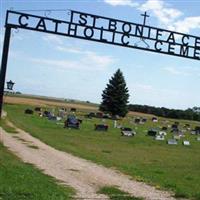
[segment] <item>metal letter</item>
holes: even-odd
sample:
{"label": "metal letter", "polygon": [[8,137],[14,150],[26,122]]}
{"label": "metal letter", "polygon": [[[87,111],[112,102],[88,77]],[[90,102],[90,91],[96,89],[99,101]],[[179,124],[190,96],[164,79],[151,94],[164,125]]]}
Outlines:
{"label": "metal letter", "polygon": [[185,34],[182,38],[182,42],[184,46],[185,44],[187,47],[189,43],[187,42],[185,42],[185,38],[187,38],[189,40],[190,37],[186,35]]}
{"label": "metal letter", "polygon": [[194,49],[194,58],[196,59],[200,59],[200,50],[198,49]]}
{"label": "metal letter", "polygon": [[109,31],[116,31],[117,27],[116,28],[117,21],[115,20],[111,20],[110,18],[108,28]]}
{"label": "metal letter", "polygon": [[[127,34],[127,33],[130,33],[131,32],[131,24],[130,23],[125,23],[122,25],[122,31]],[[126,28],[125,28],[127,26],[128,27],[128,30],[125,30]],[[128,26],[127,25],[128,25]]]}
{"label": "metal letter", "polygon": [[41,18],[36,27],[36,29],[39,29],[39,27],[43,28],[44,31],[46,31],[46,26],[45,22],[43,18]]}
{"label": "metal letter", "polygon": [[18,20],[19,24],[23,27],[27,27],[28,23],[23,24],[22,21],[22,19],[23,17],[27,19],[28,21],[29,17],[27,15],[23,14],[21,15],[20,16]]}
{"label": "metal letter", "polygon": [[158,37],[163,35],[162,34],[163,31],[159,29],[157,29],[156,37],[156,41],[157,40],[161,39]]}
{"label": "metal letter", "polygon": [[58,24],[60,24],[62,23],[58,20],[52,20],[55,24],[55,33],[57,33],[58,29]]}
{"label": "metal letter", "polygon": [[[94,34],[94,30],[92,28],[88,27],[84,29],[84,36],[87,38],[92,38]],[[91,31],[89,36],[87,33],[88,33],[88,32],[89,29]]]}
{"label": "metal letter", "polygon": [[162,41],[158,41],[156,42],[155,43],[155,47],[156,51],[160,52],[162,49],[163,48],[158,48],[158,44],[159,42],[162,47],[163,43]]}
{"label": "metal letter", "polygon": [[123,36],[122,34],[121,41],[123,45],[128,45],[129,43],[129,41],[125,42],[124,39],[125,36],[129,38],[130,38],[130,36],[126,34],[124,34]]}
{"label": "metal letter", "polygon": [[[68,31],[68,35],[72,35],[71,33],[71,31],[74,31],[74,34],[73,34],[75,37],[77,33],[77,25],[71,24],[69,24]],[[70,27],[73,25],[74,25],[74,28]]]}
{"label": "metal letter", "polygon": [[100,18],[96,16],[90,16],[93,17],[93,27],[95,27],[96,23],[96,19]]}
{"label": "metal letter", "polygon": [[199,50],[200,48],[200,38],[196,38],[195,41],[195,48],[196,46]]}
{"label": "metal letter", "polygon": [[170,54],[174,54],[174,50],[175,50],[174,46],[171,46],[174,44],[169,44],[168,49],[168,53]]}
{"label": "metal letter", "polygon": [[107,42],[107,40],[103,38],[103,31],[104,31],[103,27],[101,27],[100,36],[100,41],[103,42]]}
{"label": "metal letter", "polygon": [[[167,40],[167,42],[169,42],[175,44],[175,41],[174,34],[175,33],[171,32]],[[173,42],[170,41],[171,39],[172,41]]]}
{"label": "metal letter", "polygon": [[180,55],[184,56],[188,56],[189,52],[189,46],[185,46],[181,45],[180,50]]}
{"label": "metal letter", "polygon": [[87,15],[85,14],[80,14],[79,16],[81,20],[78,21],[80,25],[86,25],[87,23]]}

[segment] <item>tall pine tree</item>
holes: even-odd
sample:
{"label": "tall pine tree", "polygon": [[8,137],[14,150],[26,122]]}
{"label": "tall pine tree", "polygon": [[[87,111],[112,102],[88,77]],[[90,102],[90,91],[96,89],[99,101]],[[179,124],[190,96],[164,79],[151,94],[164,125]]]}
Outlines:
{"label": "tall pine tree", "polygon": [[114,74],[109,81],[109,82],[103,92],[102,97],[102,102],[100,106],[100,110],[104,112],[107,112],[113,115],[118,115],[122,117],[123,117],[127,114],[128,110],[128,99],[129,97],[128,90],[123,74],[119,68]]}

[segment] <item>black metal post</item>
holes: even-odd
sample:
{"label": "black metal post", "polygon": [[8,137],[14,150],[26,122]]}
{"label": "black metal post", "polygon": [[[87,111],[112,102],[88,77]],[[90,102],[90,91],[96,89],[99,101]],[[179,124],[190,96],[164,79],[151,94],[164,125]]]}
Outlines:
{"label": "black metal post", "polygon": [[4,91],[5,79],[6,75],[7,63],[8,57],[9,47],[11,32],[11,27],[6,27],[4,39],[3,49],[2,56],[1,66],[0,75],[0,120],[2,116],[3,99]]}

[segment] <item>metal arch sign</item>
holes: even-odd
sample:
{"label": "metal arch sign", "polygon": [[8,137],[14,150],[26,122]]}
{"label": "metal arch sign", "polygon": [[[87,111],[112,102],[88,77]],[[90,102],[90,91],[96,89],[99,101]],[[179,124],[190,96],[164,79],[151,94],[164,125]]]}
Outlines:
{"label": "metal arch sign", "polygon": [[146,25],[146,17],[149,17],[145,11],[143,24],[139,24],[116,19],[95,15],[78,11],[70,10],[69,20],[67,21],[24,13],[13,11],[7,11],[6,17],[4,42],[2,56],[0,76],[0,120],[2,111],[4,89],[7,64],[9,48],[11,31],[12,28],[18,28],[49,33],[71,37],[108,44],[116,45],[124,47],[131,48],[153,52],[176,56],[197,60],[200,60],[200,37],[168,30],[158,28],[149,26]]}
{"label": "metal arch sign", "polygon": [[187,58],[191,59],[200,60],[200,37],[158,28],[145,25],[146,17],[150,17],[145,12],[143,24],[139,24],[116,19],[90,14],[72,10],[70,10],[70,17],[69,21],[65,21],[46,17],[38,16],[30,14],[22,13],[14,11],[7,11],[6,24],[4,25],[14,28],[19,28],[55,34],[103,43],[115,45],[148,51],[165,54]]}

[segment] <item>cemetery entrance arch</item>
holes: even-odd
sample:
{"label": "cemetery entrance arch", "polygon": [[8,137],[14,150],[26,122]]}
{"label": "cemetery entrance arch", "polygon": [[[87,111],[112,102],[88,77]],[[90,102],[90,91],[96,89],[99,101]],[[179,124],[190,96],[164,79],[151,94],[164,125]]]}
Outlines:
{"label": "cemetery entrance arch", "polygon": [[13,29],[23,29],[48,33],[86,40],[93,41],[106,44],[110,44],[124,47],[131,48],[164,54],[192,59],[196,60],[200,60],[200,37],[150,26],[146,25],[146,18],[149,17],[146,13],[142,14],[144,20],[142,24],[135,23],[106,17],[73,10],[70,10],[70,16],[68,21],[61,20],[47,17],[24,13],[8,10],[6,14],[5,27],[5,33],[4,40],[0,76],[0,117],[2,111],[3,97],[7,64],[11,31]]}

